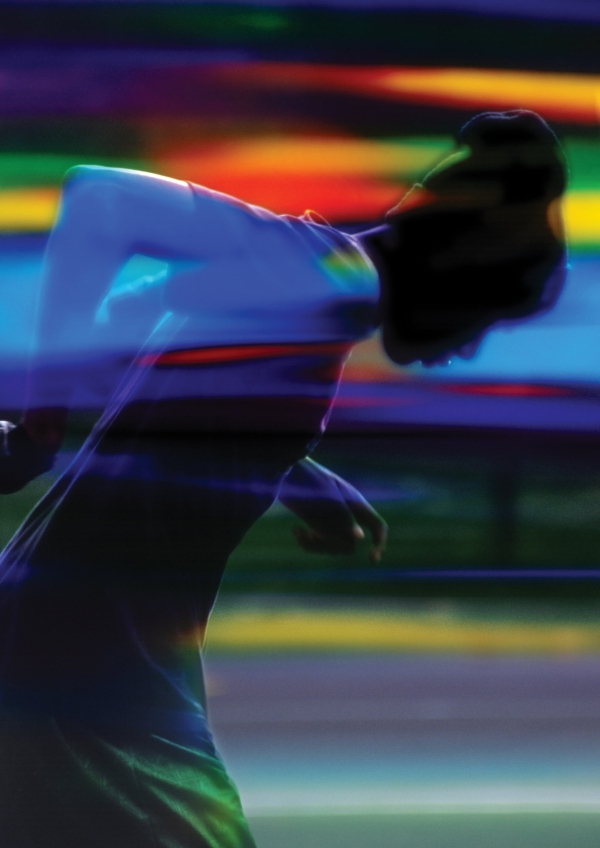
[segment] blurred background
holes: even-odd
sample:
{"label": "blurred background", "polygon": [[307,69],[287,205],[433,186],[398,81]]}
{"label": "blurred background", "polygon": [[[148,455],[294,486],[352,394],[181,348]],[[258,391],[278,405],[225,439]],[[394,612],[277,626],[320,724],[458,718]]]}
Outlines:
{"label": "blurred background", "polygon": [[[19,407],[34,305],[44,247],[66,169],[81,162],[133,168],[200,183],[281,213],[301,214],[310,208],[348,232],[379,216],[452,148],[455,131],[477,111],[531,108],[547,118],[564,145],[571,173],[563,206],[571,269],[565,291],[553,311],[521,326],[493,331],[472,360],[431,368],[390,366],[374,338],[357,346],[347,366],[330,426],[314,456],[356,485],[390,523],[389,552],[378,566],[369,564],[366,545],[350,558],[307,555],[293,546],[294,519],[277,505],[254,527],[232,559],[209,630],[206,664],[212,722],[228,766],[239,785],[259,846],[406,848],[597,846],[600,817],[600,295],[600,7],[588,0],[270,0],[260,2],[1,2],[0,6],[0,371],[3,411]],[[5,542],[50,481],[40,478],[20,494],[0,498],[0,542]]]}

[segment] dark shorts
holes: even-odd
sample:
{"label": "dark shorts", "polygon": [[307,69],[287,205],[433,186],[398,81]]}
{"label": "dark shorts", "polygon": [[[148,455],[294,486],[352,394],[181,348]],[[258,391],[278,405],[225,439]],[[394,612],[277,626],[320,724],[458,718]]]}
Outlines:
{"label": "dark shorts", "polygon": [[0,767],[2,786],[0,797],[0,844],[5,848],[256,848],[245,820],[237,792],[212,744],[209,733],[195,745],[155,734],[132,731],[100,731],[38,715],[13,719],[3,716],[0,725]]}

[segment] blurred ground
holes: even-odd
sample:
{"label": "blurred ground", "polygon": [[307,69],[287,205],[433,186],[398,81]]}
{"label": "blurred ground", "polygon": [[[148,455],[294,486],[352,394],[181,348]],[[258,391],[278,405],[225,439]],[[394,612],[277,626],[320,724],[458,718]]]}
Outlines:
{"label": "blurred ground", "polygon": [[408,654],[332,654],[226,655],[208,650],[207,668],[211,722],[227,766],[237,783],[260,847],[385,846],[404,848],[507,845],[531,848],[572,845],[578,848],[595,847],[600,816],[600,770],[597,753],[600,736],[600,656],[528,657]]}
{"label": "blurred ground", "polygon": [[596,814],[567,814],[555,813],[543,814],[503,813],[499,814],[427,813],[428,814],[321,816],[250,817],[251,826],[259,848],[344,848],[508,848],[566,848],[597,848],[600,817]]}

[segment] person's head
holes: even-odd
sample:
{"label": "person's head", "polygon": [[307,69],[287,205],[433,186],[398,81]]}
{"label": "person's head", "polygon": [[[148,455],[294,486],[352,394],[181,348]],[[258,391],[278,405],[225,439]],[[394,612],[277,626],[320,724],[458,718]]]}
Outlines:
{"label": "person's head", "polygon": [[557,137],[539,116],[527,111],[481,114],[464,125],[458,137],[459,149],[429,173],[408,196],[385,217],[390,229],[373,240],[382,283],[381,319],[384,346],[390,358],[402,365],[412,361],[432,362],[453,353],[470,355],[488,328],[497,322],[517,320],[551,307],[560,293],[565,277],[566,259],[559,203],[566,184],[566,164]]}

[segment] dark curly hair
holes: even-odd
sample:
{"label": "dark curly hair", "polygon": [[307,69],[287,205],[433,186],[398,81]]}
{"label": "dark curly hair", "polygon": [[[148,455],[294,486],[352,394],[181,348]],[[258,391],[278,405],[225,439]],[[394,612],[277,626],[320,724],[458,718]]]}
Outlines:
{"label": "dark curly hair", "polygon": [[537,114],[524,111],[479,114],[463,127],[458,137],[460,148],[430,172],[416,188],[387,215],[388,230],[375,245],[382,285],[384,344],[391,349],[397,343],[440,349],[446,341],[450,349],[468,341],[496,321],[526,316],[553,304],[563,284],[566,262],[559,199],[566,186],[566,166],[562,149],[554,133]]}

